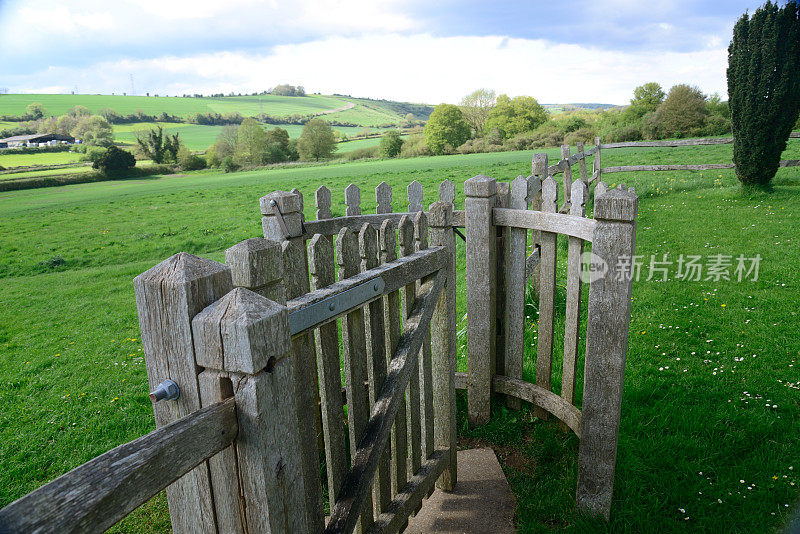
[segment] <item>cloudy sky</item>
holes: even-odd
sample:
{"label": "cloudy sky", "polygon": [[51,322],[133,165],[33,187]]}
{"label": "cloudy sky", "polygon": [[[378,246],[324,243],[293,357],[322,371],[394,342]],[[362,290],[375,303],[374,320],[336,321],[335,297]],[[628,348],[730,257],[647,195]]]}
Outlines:
{"label": "cloudy sky", "polygon": [[335,93],[429,103],[455,102],[475,88],[486,87],[511,95],[530,94],[543,103],[590,102],[626,104],[635,86],[653,80],[667,88],[676,83],[697,84],[704,92],[726,94],[726,50],[735,20],[747,10],[753,11],[761,2],[742,0],[537,0],[522,1],[428,0],[294,0],[290,1],[222,0],[0,0],[0,86],[12,92],[130,93],[132,75],[136,94],[167,94],[262,91],[279,83],[303,84],[309,92]]}

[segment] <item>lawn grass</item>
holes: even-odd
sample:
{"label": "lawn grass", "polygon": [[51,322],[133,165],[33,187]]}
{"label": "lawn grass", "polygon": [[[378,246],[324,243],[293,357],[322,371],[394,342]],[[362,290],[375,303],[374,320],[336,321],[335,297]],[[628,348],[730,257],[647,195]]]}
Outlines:
{"label": "lawn grass", "polygon": [[[800,497],[800,446],[798,397],[800,341],[796,332],[800,281],[796,266],[799,257],[800,170],[780,169],[772,193],[743,194],[731,171],[607,174],[609,185],[620,182],[635,186],[640,196],[637,255],[719,254],[763,256],[758,282],[661,282],[641,280],[635,284],[612,523],[608,526],[577,516],[574,505],[578,440],[550,423],[536,422],[527,408],[517,413],[496,404],[492,424],[468,430],[463,395],[458,399],[462,446],[490,442],[498,452],[518,501],[519,531],[694,531],[771,532],[782,525]],[[394,209],[405,210],[405,186],[414,178],[424,185],[428,204],[439,182],[447,177],[456,183],[456,206],[463,207],[463,180],[480,173],[505,181],[530,172],[530,151],[346,163],[226,174],[204,173],[0,193],[0,435],[0,507],[116,445],[154,429],[131,280],[136,275],[180,250],[222,261],[224,249],[245,238],[261,235],[257,198],[273,190],[297,187],[304,193],[306,217],[313,220],[313,191],[323,182],[334,192],[334,216],[344,215],[343,189],[351,181],[362,187],[363,212],[375,212],[373,188],[384,179],[395,189]],[[709,163],[730,160],[730,145],[673,149],[627,149],[602,152],[604,165],[651,163],[658,156],[674,163]],[[116,529],[125,532],[164,532],[169,526],[163,494],[135,512]],[[536,302],[530,301],[528,343],[535,345]],[[463,277],[459,276],[459,319],[465,312]],[[526,378],[533,379],[533,346],[526,355]],[[798,157],[800,142],[793,139],[784,159]],[[556,356],[553,377],[558,392],[560,361]],[[463,275],[463,243],[458,241],[458,263]],[[559,285],[564,285],[565,265],[559,265]],[[560,355],[562,341],[558,335],[554,354]],[[552,161],[559,151],[547,150]]]}

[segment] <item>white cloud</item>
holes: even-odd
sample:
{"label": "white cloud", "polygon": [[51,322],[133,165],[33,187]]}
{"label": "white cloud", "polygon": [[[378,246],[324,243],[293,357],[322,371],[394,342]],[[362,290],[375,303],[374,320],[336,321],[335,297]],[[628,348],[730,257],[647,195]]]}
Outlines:
{"label": "white cloud", "polygon": [[181,57],[172,56],[98,64],[89,69],[52,69],[19,81],[20,89],[35,91],[45,86],[91,86],[93,91],[127,91],[129,73],[135,74],[139,91],[166,94],[258,91],[284,82],[302,84],[310,91],[347,94],[433,103],[456,102],[465,94],[478,87],[489,87],[512,95],[529,94],[544,102],[592,102],[627,103],[634,87],[648,81],[657,81],[667,88],[676,83],[688,83],[700,86],[705,92],[726,95],[726,50],[722,48],[685,53],[609,52],[576,45],[556,44],[542,40],[510,39],[503,37],[437,37],[426,34],[412,35],[387,34],[347,38],[334,37],[306,43],[279,46],[267,55],[227,52]]}

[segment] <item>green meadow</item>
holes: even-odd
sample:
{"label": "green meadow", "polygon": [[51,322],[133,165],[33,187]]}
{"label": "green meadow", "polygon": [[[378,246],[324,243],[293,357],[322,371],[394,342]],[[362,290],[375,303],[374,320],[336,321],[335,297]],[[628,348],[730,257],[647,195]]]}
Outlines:
{"label": "green meadow", "polygon": [[[464,395],[459,396],[460,446],[491,446],[497,452],[518,501],[517,518],[519,532],[775,532],[795,513],[800,495],[800,402],[800,343],[796,331],[800,284],[797,262],[800,257],[800,168],[780,169],[770,193],[743,193],[732,171],[610,174],[607,183],[634,186],[640,197],[636,246],[646,265],[634,286],[614,503],[610,525],[579,516],[575,510],[578,438],[562,432],[554,421],[536,421],[529,406],[514,412],[496,402],[492,423],[475,429],[467,428]],[[133,277],[176,252],[184,251],[222,261],[225,249],[243,239],[262,235],[257,198],[274,190],[297,187],[305,196],[305,218],[314,219],[313,192],[323,182],[333,192],[334,216],[344,215],[343,190],[351,181],[362,188],[363,212],[375,212],[374,187],[384,180],[394,188],[394,210],[406,210],[405,187],[413,178],[423,183],[428,204],[445,177],[456,183],[456,207],[464,208],[463,180],[481,173],[505,181],[530,173],[531,151],[283,167],[224,175],[212,171],[0,193],[0,507],[113,447],[140,437],[154,428],[132,284]],[[677,281],[673,262],[670,280],[648,279],[650,257],[677,262],[679,255],[761,257],[758,280]],[[730,145],[668,149],[628,149],[603,151],[603,165],[728,162],[732,156]],[[163,532],[170,529],[166,501],[162,493],[114,528],[118,532]],[[528,299],[526,379],[534,379],[537,312],[536,300]],[[559,242],[558,327],[563,328],[566,241]],[[464,247],[459,239],[459,318],[464,316]],[[800,140],[792,140],[783,159],[800,158]],[[555,391],[560,387],[560,360],[556,356],[553,376]],[[459,345],[465,344],[463,318],[459,325]],[[558,334],[554,354],[563,350]],[[460,371],[467,366],[462,348]],[[552,162],[559,151],[547,150]]]}

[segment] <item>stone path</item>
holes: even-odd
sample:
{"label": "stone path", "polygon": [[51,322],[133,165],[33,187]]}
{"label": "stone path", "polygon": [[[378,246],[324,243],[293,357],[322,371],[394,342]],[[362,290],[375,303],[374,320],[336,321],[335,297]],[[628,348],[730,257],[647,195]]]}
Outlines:
{"label": "stone path", "polygon": [[447,493],[437,489],[430,498],[425,501],[419,513],[410,520],[405,533],[493,534],[512,534],[516,532],[513,521],[516,503],[507,480],[493,451],[487,448],[458,451],[458,481],[455,492]]}

